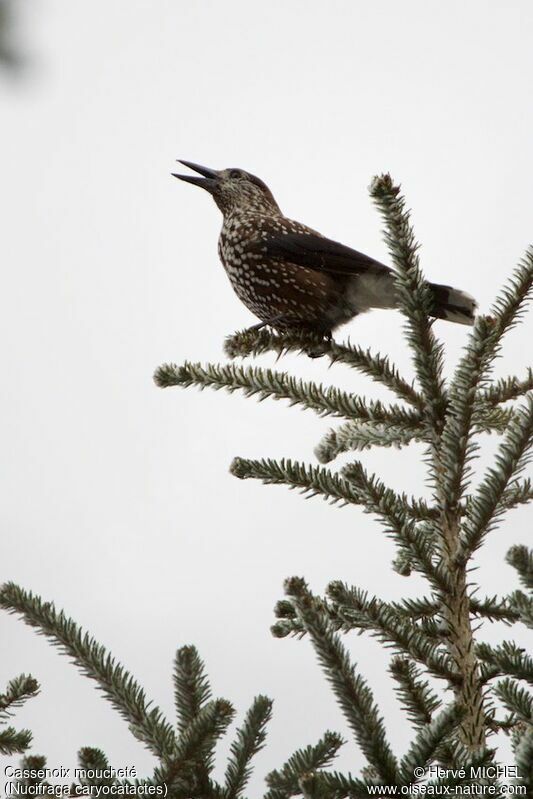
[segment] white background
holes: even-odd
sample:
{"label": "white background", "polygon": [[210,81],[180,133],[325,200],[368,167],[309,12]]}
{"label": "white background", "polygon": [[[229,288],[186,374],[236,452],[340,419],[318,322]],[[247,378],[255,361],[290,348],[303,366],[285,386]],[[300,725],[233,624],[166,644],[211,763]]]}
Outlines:
{"label": "white background", "polygon": [[[227,473],[232,456],[313,458],[312,448],[334,422],[269,401],[259,405],[241,396],[155,388],[151,374],[161,361],[221,360],[224,336],[255,321],[233,294],[216,254],[220,214],[206,193],[170,178],[177,157],[219,168],[238,165],[266,179],[285,213],[385,261],[379,218],[365,190],[373,174],[388,170],[402,183],[422,246],[422,262],[429,278],[473,292],[485,311],[532,237],[532,6],[529,0],[452,2],[293,2],[101,0],[18,0],[18,45],[27,62],[21,73],[0,75],[2,188],[1,395],[2,575],[61,606],[121,660],[172,720],[172,661],[176,646],[195,642],[207,664],[215,694],[234,701],[240,718],[257,692],[276,698],[267,748],[258,756],[250,795],[259,796],[264,774],[329,728],[349,734],[307,640],[274,640],[268,631],[285,576],[303,574],[317,593],[336,577],[390,599],[427,590],[421,581],[392,574],[393,547],[377,522],[356,508],[336,509],[279,488],[238,481]],[[136,764],[139,774],[148,774],[154,761],[89,681],[32,630],[5,614],[0,617],[2,683],[24,670],[42,681],[42,693],[18,713],[15,724],[34,730],[34,752],[47,754],[49,765],[74,765],[79,746],[100,746],[115,766]],[[388,657],[374,640],[353,636],[347,642],[380,702],[395,751],[405,752],[410,731],[397,705],[386,669]],[[516,511],[476,558],[482,595],[516,588],[515,572],[502,562],[509,545],[528,541],[528,510]],[[375,311],[336,334],[393,356],[405,373],[412,374],[399,314]],[[398,490],[426,492],[420,449],[407,450],[365,453],[362,461]],[[292,357],[277,367],[383,399],[386,393],[356,372]],[[531,318],[508,338],[500,373],[521,372],[530,363]],[[467,336],[466,328],[438,322],[434,329],[445,339],[450,370]],[[354,744],[347,743],[336,767],[355,772],[363,762]],[[494,642],[510,633],[489,625],[483,635]],[[530,647],[532,637],[518,630],[510,634]],[[230,739],[220,749],[219,770]]]}

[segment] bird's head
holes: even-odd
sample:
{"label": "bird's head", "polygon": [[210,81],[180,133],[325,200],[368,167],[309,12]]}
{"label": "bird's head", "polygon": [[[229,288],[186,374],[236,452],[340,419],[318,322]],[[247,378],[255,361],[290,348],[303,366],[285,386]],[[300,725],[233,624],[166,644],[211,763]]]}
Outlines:
{"label": "bird's head", "polygon": [[230,168],[218,171],[189,162],[180,160],[178,161],[203,177],[173,173],[174,177],[201,187],[210,193],[224,215],[247,210],[258,212],[273,213],[280,213],[280,210],[271,192],[264,182],[255,176],[241,169],[235,168]]}

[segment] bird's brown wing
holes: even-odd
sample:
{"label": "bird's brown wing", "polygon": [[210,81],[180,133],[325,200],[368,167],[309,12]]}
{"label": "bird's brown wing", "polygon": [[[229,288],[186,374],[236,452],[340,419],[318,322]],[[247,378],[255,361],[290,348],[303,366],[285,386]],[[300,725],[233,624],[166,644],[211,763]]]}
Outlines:
{"label": "bird's brown wing", "polygon": [[339,243],[314,233],[294,232],[280,233],[274,232],[255,244],[253,249],[264,254],[268,258],[279,259],[314,270],[345,275],[359,275],[372,274],[381,276],[393,270],[364,254]]}

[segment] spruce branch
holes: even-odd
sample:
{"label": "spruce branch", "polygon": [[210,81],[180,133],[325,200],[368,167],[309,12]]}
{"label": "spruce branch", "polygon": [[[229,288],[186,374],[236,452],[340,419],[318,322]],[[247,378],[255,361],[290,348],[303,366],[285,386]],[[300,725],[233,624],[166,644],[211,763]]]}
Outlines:
{"label": "spruce branch", "polygon": [[20,768],[24,776],[16,780],[17,790],[13,795],[18,795],[35,796],[44,794],[42,791],[36,790],[37,786],[47,787],[51,784],[47,781],[42,779],[35,774],[46,768],[46,757],[35,755],[25,755],[20,762]]}
{"label": "spruce branch", "polygon": [[417,735],[408,752],[402,760],[400,767],[401,780],[408,785],[415,781],[414,772],[416,767],[425,768],[435,757],[440,747],[445,744],[465,714],[465,710],[454,704],[451,704],[442,710],[432,722],[420,728]]}
{"label": "spruce branch", "polygon": [[498,621],[502,621],[508,624],[511,624],[519,620],[519,613],[512,607],[507,599],[499,599],[495,596],[493,597],[486,597],[481,600],[471,596],[469,600],[470,609],[470,613],[475,616],[484,618],[491,622]]}
{"label": "spruce branch", "polygon": [[[471,596],[469,600],[470,611],[473,616],[485,618],[490,621],[502,621],[510,623],[517,621],[519,617],[517,611],[510,607],[508,599],[499,599],[495,596],[481,599]],[[397,614],[405,615],[412,620],[429,620],[433,616],[442,612],[442,606],[440,601],[425,597],[419,598],[408,598],[391,604]]]}
{"label": "spruce branch", "polygon": [[[452,383],[443,431],[437,446],[433,447],[433,474],[436,484],[438,500],[442,510],[442,523],[436,527],[442,561],[452,577],[452,588],[445,606],[444,619],[449,630],[448,647],[457,669],[463,676],[462,684],[455,689],[456,702],[466,708],[465,719],[461,726],[461,741],[472,751],[485,745],[487,715],[482,686],[488,675],[480,672],[473,646],[473,636],[466,579],[466,565],[471,555],[502,513],[501,501],[510,481],[523,467],[527,453],[529,432],[522,429],[527,426],[523,412],[513,412],[496,461],[498,469],[489,469],[475,496],[468,498],[464,513],[460,503],[471,476],[470,463],[479,446],[473,439],[476,420],[476,398],[491,368],[498,346],[500,328],[498,320],[478,317]],[[533,431],[533,412],[529,424]]]}
{"label": "spruce branch", "polygon": [[217,699],[208,702],[196,715],[180,735],[171,759],[174,765],[180,761],[184,762],[197,759],[199,752],[209,768],[213,748],[217,741],[227,729],[235,714],[233,706],[226,699]]}
{"label": "spruce branch", "polygon": [[231,364],[224,365],[214,364],[203,365],[186,362],[181,366],[166,364],[158,368],[154,375],[154,382],[160,387],[178,386],[185,387],[195,385],[201,388],[210,387],[216,390],[225,389],[231,392],[242,390],[247,397],[256,396],[262,401],[268,397],[278,400],[287,399],[293,405],[299,404],[304,408],[313,410],[321,415],[327,414],[347,418],[415,424],[420,416],[414,411],[405,409],[397,405],[385,406],[379,401],[366,402],[364,399],[334,387],[325,387],[320,384],[308,383],[282,372],[256,367],[242,367]]}
{"label": "spruce branch", "polygon": [[484,390],[480,395],[480,399],[489,405],[496,405],[516,399],[524,395],[533,390],[533,369],[529,368],[526,377],[522,379],[512,376],[500,379]]}
{"label": "spruce branch", "polygon": [[[397,633],[397,627],[403,626],[404,631],[412,630],[422,646],[426,645],[432,648],[442,643],[445,634],[440,622],[428,617],[440,612],[440,606],[424,598],[420,600],[405,600],[401,602],[383,603],[383,613],[394,618],[393,629],[387,638],[387,627],[381,629],[372,614],[366,614],[366,605],[369,600],[367,593],[354,587],[349,588],[340,583],[332,582],[326,591],[331,594],[332,600],[315,598],[321,610],[329,620],[334,630],[346,633],[356,629],[360,631],[366,630],[375,631],[379,628],[384,638],[393,646],[401,644],[401,634]],[[274,637],[282,638],[292,635],[301,637],[306,634],[305,628],[297,615],[293,604],[285,600],[277,602],[274,611],[279,621],[271,627]],[[439,661],[438,668],[442,677],[447,667],[445,657],[443,662]],[[336,602],[336,595],[344,591],[342,602]]]}
{"label": "spruce branch", "polygon": [[94,747],[82,747],[78,752],[78,763],[81,769],[85,770],[96,769],[105,769],[109,767],[109,760],[103,751]]}
{"label": "spruce branch", "polygon": [[423,679],[421,670],[408,658],[403,656],[396,656],[391,662],[389,668],[390,672],[397,684],[395,690],[406,713],[409,720],[416,728],[420,728],[431,723],[435,711],[440,707],[441,703],[427,681]]}
{"label": "spruce branch", "polygon": [[523,623],[529,628],[533,629],[533,551],[522,545],[518,545],[511,548],[506,555],[506,561],[515,568],[518,573],[520,581],[528,593],[526,594],[519,590],[514,591],[508,598],[509,607],[517,614],[517,619]]}
{"label": "spruce branch", "polygon": [[297,617],[297,613],[296,609],[294,605],[290,600],[282,599],[276,603],[274,611],[277,618],[282,618],[293,619]]}
{"label": "spruce branch", "polygon": [[27,699],[37,695],[39,693],[40,687],[36,679],[30,675],[22,674],[9,682],[4,692],[0,696],[0,719],[4,719],[10,716],[16,708],[20,707]]}
{"label": "spruce branch", "polygon": [[533,500],[533,485],[530,478],[514,481],[513,485],[503,492],[499,505],[502,511],[506,511],[523,504],[527,504]]}
{"label": "spruce branch", "polygon": [[491,667],[493,675],[513,676],[517,679],[526,681],[529,685],[533,686],[533,659],[523,652],[525,651],[512,642],[504,641],[500,646],[493,647],[485,643],[481,643],[476,646],[476,652],[478,657]]}
{"label": "spruce branch", "polygon": [[514,417],[514,408],[491,407],[489,404],[478,400],[474,407],[472,416],[473,426],[473,430],[476,434],[481,433],[504,433]]}
{"label": "spruce branch", "polygon": [[276,638],[281,639],[291,636],[302,637],[306,634],[306,630],[302,622],[298,619],[294,619],[284,618],[270,626],[270,633]]}
{"label": "spruce branch", "polygon": [[369,771],[369,776],[366,780],[355,778],[350,774],[344,775],[337,772],[314,772],[302,776],[299,781],[299,788],[303,799],[367,799],[368,795],[382,796],[386,794],[378,794],[376,790],[383,786],[372,769],[363,769],[363,772]]}
{"label": "spruce branch", "polygon": [[254,755],[263,748],[266,735],[266,727],[272,715],[272,701],[264,696],[257,696],[249,710],[242,727],[237,731],[236,738],[231,746],[230,755],[225,776],[224,799],[237,799],[241,796],[251,773],[251,761]]}
{"label": "spruce branch", "polygon": [[384,174],[373,179],[370,189],[370,194],[382,216],[385,224],[385,238],[396,272],[396,290],[401,309],[406,317],[406,336],[412,350],[415,369],[425,403],[425,413],[432,429],[440,424],[444,408],[445,396],[443,373],[442,346],[435,337],[429,317],[431,310],[431,298],[429,288],[420,269],[418,253],[419,246],[416,241],[410,221],[410,213],[405,206],[405,201],[400,194],[400,187],[393,184],[390,175]]}
{"label": "spruce branch", "polygon": [[7,755],[20,754],[24,752],[30,747],[32,740],[32,733],[26,729],[18,731],[11,726],[0,730],[0,754]]}
{"label": "spruce branch", "polygon": [[523,586],[528,590],[533,591],[533,550],[523,545],[515,545],[508,550],[506,557],[506,561],[518,572],[519,578]]}
{"label": "spruce branch", "polygon": [[467,558],[477,549],[488,532],[495,526],[505,509],[501,504],[502,498],[512,479],[516,477],[525,465],[533,442],[533,395],[516,413],[515,417],[511,423],[495,457],[495,467],[489,467],[475,495],[469,501],[463,528],[462,557]]}
{"label": "spruce branch", "polygon": [[387,448],[391,447],[400,448],[409,444],[414,441],[423,441],[425,433],[420,423],[414,424],[396,424],[372,421],[350,421],[336,429],[330,430],[321,440],[314,451],[319,463],[327,463],[335,459],[339,454],[351,451],[361,451],[369,449],[375,446]]}
{"label": "spruce branch", "polygon": [[234,716],[234,709],[227,700],[219,699],[207,702],[180,735],[172,751],[162,758],[162,764],[154,770],[154,784],[172,786],[186,790],[186,795],[199,792],[199,787],[208,783],[208,775],[213,766],[213,750],[218,740],[226,731]]}
{"label": "spruce branch", "polygon": [[265,329],[240,331],[228,337],[224,345],[225,354],[230,358],[255,356],[270,352],[276,353],[278,357],[291,352],[306,354],[311,350],[315,352],[322,347],[324,355],[328,357],[331,363],[341,363],[354,368],[385,386],[403,400],[420,411],[423,407],[423,400],[412,384],[400,376],[398,369],[385,357],[347,342],[341,344],[334,341],[324,342],[323,338],[315,336],[305,331],[286,331],[282,335]]}
{"label": "spruce branch", "polygon": [[431,617],[440,612],[440,605],[436,599],[422,596],[423,597],[406,598],[399,602],[392,603],[397,613],[415,621]]}
{"label": "spruce branch", "polygon": [[[38,682],[31,675],[21,674],[9,682],[5,690],[0,696],[0,724],[5,724],[6,720],[29,698],[37,695],[40,689]],[[11,725],[0,730],[0,754],[9,755],[22,753],[28,749],[32,741],[32,735],[30,731],[25,729],[18,731]]]}
{"label": "spruce branch", "polygon": [[351,483],[359,488],[367,500],[370,509],[376,508],[376,502],[381,508],[396,512],[399,514],[403,513],[414,521],[433,521],[438,518],[439,513],[438,509],[429,506],[426,501],[420,498],[410,497],[405,493],[399,494],[379,480],[369,476],[360,461],[354,461],[342,469],[341,475]]}
{"label": "spruce branch", "polygon": [[528,794],[533,792],[533,728],[528,728],[520,737],[519,742],[515,751],[515,758],[519,776],[514,780],[515,784],[525,787]]}
{"label": "spruce branch", "polygon": [[[108,699],[127,721],[134,736],[146,744],[159,760],[151,779],[118,781],[114,776],[81,775],[79,783],[73,784],[73,793],[80,786],[107,786],[115,783],[128,788],[162,786],[175,799],[197,796],[206,799],[239,799],[250,773],[250,761],[254,754],[262,748],[265,737],[265,727],[271,715],[271,701],[262,695],[256,698],[237,734],[231,749],[224,788],[210,778],[216,743],[227,729],[234,715],[233,706],[223,698],[210,701],[210,690],[203,664],[195,648],[191,646],[182,647],[176,654],[174,677],[176,703],[178,712],[178,736],[163,718],[159,709],[146,702],[144,692],[106,650],[52,605],[10,583],[0,588],[0,605],[12,613],[16,613],[74,660],[83,673],[95,680]],[[5,693],[0,696],[0,716],[7,716],[15,706],[37,692],[38,686],[33,678],[23,675],[10,683]],[[0,733],[0,753],[9,754],[24,751],[32,741],[29,731],[16,732],[11,726]],[[108,762],[104,752],[94,748],[83,748],[79,754],[80,767],[90,771],[106,770]],[[47,783],[39,779],[34,783],[43,786]]]}
{"label": "spruce branch", "polygon": [[383,722],[371,691],[363,678],[357,674],[339,637],[332,629],[330,624],[317,607],[316,598],[310,593],[304,580],[295,577],[285,581],[286,593],[290,596],[311,639],[321,665],[358,744],[369,763],[386,784],[396,784],[397,772],[397,762],[387,741]]}
{"label": "spruce branch", "polygon": [[329,799],[329,794],[325,793],[319,781],[319,775],[313,773],[303,775],[299,780],[299,786],[303,799]]}
{"label": "spruce branch", "polygon": [[[441,559],[440,566],[447,575],[447,585],[442,594],[449,599],[445,611],[445,619],[449,632],[448,647],[457,671],[463,675],[463,683],[454,687],[457,704],[465,706],[466,711],[460,734],[466,745],[473,751],[484,744],[484,727],[483,698],[471,646],[472,632],[466,597],[466,577],[464,573],[451,568],[450,558],[454,556],[458,542],[459,502],[455,500],[456,490],[444,490],[442,484],[446,463],[442,461],[440,450],[447,400],[443,379],[442,346],[434,337],[428,317],[431,312],[430,292],[419,268],[416,244],[403,199],[399,197],[399,188],[393,185],[389,175],[374,179],[371,191],[385,219],[387,240],[397,270],[396,287],[399,304],[407,318],[406,333],[412,352],[419,384],[426,402],[425,413],[428,436],[430,440],[431,472],[439,504],[443,512],[442,522],[433,529],[437,533]],[[461,464],[456,464],[462,488],[464,466],[469,453],[468,442]],[[470,419],[466,425],[470,431]],[[481,376],[481,365],[478,369]]]}
{"label": "spruce branch", "polygon": [[363,498],[356,488],[346,480],[329,470],[285,459],[278,461],[271,459],[253,460],[236,457],[230,467],[230,472],[240,479],[259,479],[265,484],[283,484],[292,489],[299,489],[310,496],[320,496],[334,503],[341,501],[345,504],[363,504]]}
{"label": "spruce branch", "polygon": [[373,475],[369,476],[360,461],[356,461],[343,468],[341,475],[360,491],[365,500],[365,504],[368,511],[378,514],[387,528],[394,534],[402,534],[404,528],[408,522],[408,514],[400,496]]}
{"label": "spruce branch", "polygon": [[521,622],[530,629],[533,629],[533,595],[527,596],[521,591],[518,590],[509,595],[508,600],[510,607],[517,615],[517,620]]}
{"label": "spruce branch", "polygon": [[176,653],[173,678],[174,680],[175,702],[178,719],[178,730],[181,734],[198,714],[211,697],[211,692],[209,682],[205,672],[205,666],[194,646],[182,646]]}
{"label": "spruce branch", "polygon": [[[107,757],[103,751],[97,748],[91,747],[84,747],[78,751],[78,760],[79,768],[87,772],[103,772],[109,769],[109,762]],[[112,774],[108,776],[103,774],[101,776],[90,774],[90,776],[82,775],[78,778],[78,784],[82,786],[110,786],[119,783],[119,780]],[[74,795],[80,795],[77,790]]]}
{"label": "spruce branch", "polygon": [[450,683],[455,684],[459,677],[449,656],[440,650],[436,644],[404,616],[397,613],[394,607],[375,597],[368,598],[367,594],[355,588],[349,588],[336,580],[327,587],[328,597],[332,604],[331,611],[343,626],[344,630],[355,629],[371,631],[384,643],[424,664],[430,673],[437,677],[446,679]]}
{"label": "spruce branch", "polygon": [[411,523],[398,530],[397,543],[406,551],[410,558],[410,562],[416,567],[417,571],[429,581],[435,591],[440,592],[446,592],[449,588],[449,575],[441,563],[434,559],[434,549],[432,543],[432,538],[422,526],[417,527]]}
{"label": "spruce branch", "polygon": [[413,557],[421,573],[425,573],[435,586],[442,588],[447,585],[447,575],[433,559],[432,549],[428,541],[428,537],[416,529],[412,521],[407,517],[407,513],[417,515],[426,513],[424,502],[413,501],[406,510],[398,505],[397,495],[378,481],[368,477],[364,471],[357,474],[358,485],[354,479],[355,473],[349,466],[345,471],[348,480],[325,469],[283,459],[279,461],[269,459],[257,460],[235,458],[230,467],[231,473],[241,479],[253,478],[262,480],[265,484],[283,484],[293,488],[298,488],[312,496],[320,495],[334,502],[341,501],[345,503],[363,505],[367,511],[376,514],[399,545]]}
{"label": "spruce branch", "polygon": [[311,745],[296,751],[280,769],[270,772],[266,778],[267,785],[271,790],[265,795],[264,799],[277,799],[277,795],[288,797],[297,795],[299,791],[299,780],[306,774],[315,772],[330,765],[344,741],[337,733],[327,731],[321,739],[315,745]]}
{"label": "spruce branch", "polygon": [[[496,596],[480,599],[472,595],[469,599],[469,611],[473,616],[484,618],[491,622],[500,621],[511,623],[519,621],[519,613],[511,606],[508,598],[500,599]],[[401,603],[397,602],[391,604],[397,614],[405,615],[412,620],[427,621],[436,614],[441,614],[442,606],[440,602],[427,597],[403,599]]]}
{"label": "spruce branch", "polygon": [[347,504],[364,505],[370,512],[381,512],[381,507],[386,507],[392,512],[393,507],[398,513],[402,513],[416,520],[427,520],[435,518],[435,513],[423,500],[409,499],[406,494],[400,495],[380,484],[375,490],[381,492],[382,500],[379,511],[374,496],[369,493],[369,486],[374,487],[360,464],[353,464],[343,470],[342,476],[325,469],[285,459],[278,461],[271,459],[254,460],[235,457],[230,467],[230,472],[240,479],[259,479],[266,484],[283,484],[314,496],[319,495],[333,502],[341,501]]}
{"label": "spruce branch", "polygon": [[[518,613],[510,607],[507,599],[499,599],[495,596],[481,599],[471,596],[469,600],[471,615],[485,618],[489,621],[503,621],[511,623],[518,620]],[[442,612],[442,602],[426,597],[404,599],[400,602],[390,603],[396,613],[414,620],[428,621],[433,616]]]}
{"label": "spruce branch", "polygon": [[[374,355],[368,350],[364,350],[351,344],[339,344],[333,341],[329,343],[305,331],[286,331],[281,335],[264,329],[262,330],[246,330],[229,336],[225,343],[226,354],[230,357],[257,355],[272,351],[280,356],[286,352],[296,352],[305,353],[312,349],[314,353],[322,346],[331,363],[341,362],[356,368],[386,386],[400,398],[420,412],[424,406],[423,398],[409,382],[401,378],[396,367],[390,364],[389,359],[379,354]],[[512,409],[495,408],[492,396],[482,394],[476,405],[474,415],[477,430],[487,432],[496,431],[503,433],[512,415]],[[526,385],[524,380],[522,387]]]}
{"label": "spruce branch", "polygon": [[400,547],[411,559],[417,570],[427,578],[436,590],[448,591],[449,587],[449,575],[435,559],[432,539],[427,530],[417,528],[411,516],[410,510],[405,507],[403,500],[374,476],[369,476],[358,461],[344,468],[342,474],[360,490],[364,498],[365,506],[368,511],[376,514],[388,532]]}
{"label": "spruce branch", "polygon": [[412,574],[413,568],[412,557],[405,551],[400,551],[391,562],[391,567],[395,572],[403,577],[408,577]]}
{"label": "spruce branch", "polygon": [[[438,616],[434,618],[422,618],[416,625],[416,629],[425,635],[426,638],[432,641],[436,644],[443,645],[447,640],[449,633],[449,631],[442,617],[442,612],[440,609]],[[393,607],[398,603],[391,603]]]}
{"label": "spruce branch", "polygon": [[[278,638],[286,637],[289,635],[295,635],[301,638],[307,634],[307,630],[298,613],[295,604],[289,600],[284,599],[277,602],[274,609],[275,616],[281,621],[271,627],[271,631],[274,636]],[[314,598],[316,608],[329,622],[333,631],[345,631],[352,628],[346,628],[342,618],[338,615],[334,606],[326,599],[316,596]]]}
{"label": "spruce branch", "polygon": [[0,590],[0,605],[9,612],[19,614],[27,624],[35,628],[70,657],[85,675],[95,680],[106,697],[128,723],[133,734],[141,741],[158,757],[163,758],[171,755],[176,742],[172,728],[164,719],[160,710],[146,701],[144,692],[129,673],[108,654],[105,649],[79,627],[61,611],[57,612],[53,604],[42,600],[12,583],[5,583]]}
{"label": "spruce branch", "polygon": [[381,795],[376,791],[376,787],[387,785],[374,776],[366,780],[359,779],[354,777],[350,774],[344,775],[337,772],[320,772],[317,776],[318,788],[323,791],[322,795],[330,799],[367,799],[372,794],[379,797],[385,796],[385,792]]}
{"label": "spruce branch", "polygon": [[460,501],[468,481],[467,466],[478,447],[472,440],[474,430],[473,423],[476,395],[487,367],[493,323],[485,317],[478,316],[463,355],[456,370],[450,390],[444,426],[440,440],[438,456],[440,480],[439,491],[442,497],[445,513],[457,513]]}
{"label": "spruce branch", "polygon": [[533,694],[526,689],[521,687],[514,679],[506,678],[494,685],[494,695],[501,701],[504,706],[517,720],[533,725]]}
{"label": "spruce branch", "polygon": [[481,746],[473,752],[459,741],[452,741],[442,746],[437,759],[449,771],[444,777],[428,781],[428,795],[470,795],[465,791],[453,791],[460,786],[479,785],[479,779],[475,774],[476,769],[485,769],[490,766],[494,766],[494,759],[495,751],[485,746]]}
{"label": "spruce branch", "polygon": [[503,336],[515,326],[523,315],[526,302],[530,299],[533,287],[533,247],[529,247],[520,261],[514,273],[491,308],[491,315],[493,319],[493,328],[491,346],[493,355],[497,356]]}
{"label": "spruce branch", "polygon": [[[424,621],[431,621],[433,616],[441,612],[440,604],[435,600],[424,596],[417,598],[409,598],[396,602],[386,603],[398,617],[407,619],[411,622]],[[332,581],[326,589],[328,596],[332,597],[331,609],[338,603],[345,607],[353,607],[356,611],[361,605],[361,601],[366,602],[368,597],[367,592],[362,591],[356,587],[350,587],[339,581]]]}

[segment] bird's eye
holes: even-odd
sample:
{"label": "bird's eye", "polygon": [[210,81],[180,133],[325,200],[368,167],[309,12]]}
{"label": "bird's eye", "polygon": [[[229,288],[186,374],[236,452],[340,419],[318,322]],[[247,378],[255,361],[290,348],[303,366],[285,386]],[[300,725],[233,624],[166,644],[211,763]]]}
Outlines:
{"label": "bird's eye", "polygon": [[229,175],[230,178],[239,178],[241,177],[241,173],[240,170],[236,169],[231,169]]}

